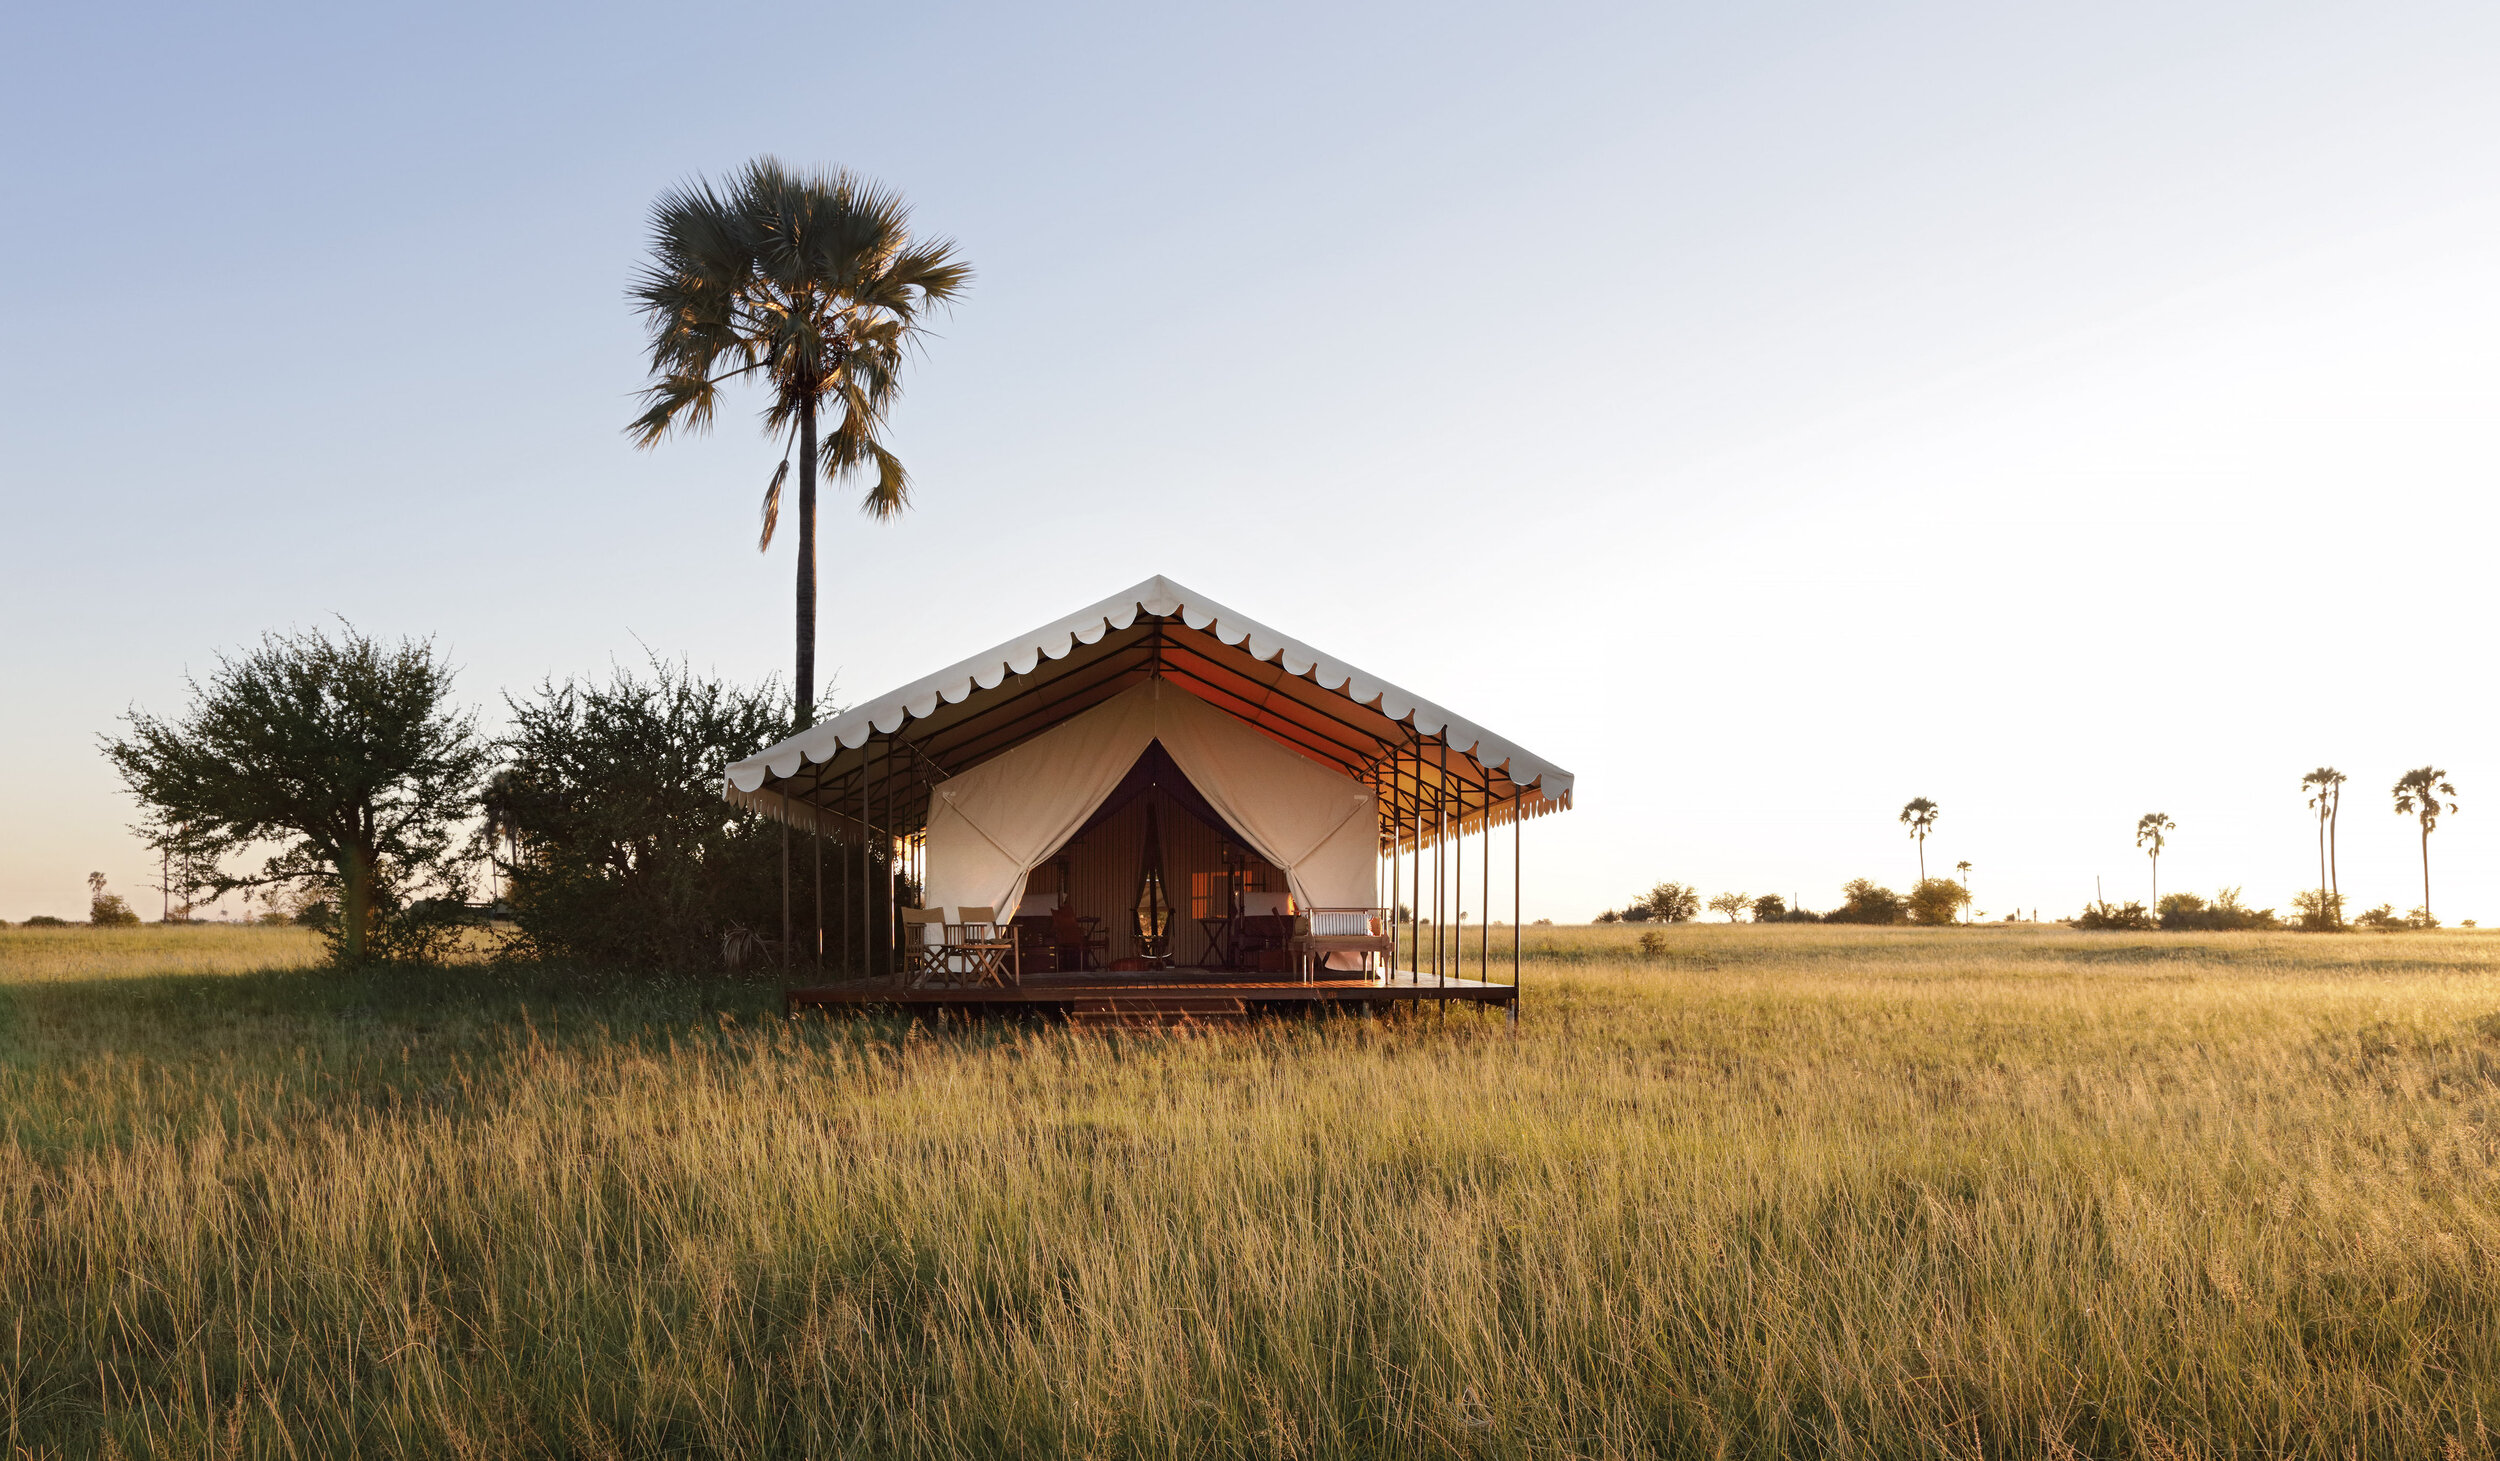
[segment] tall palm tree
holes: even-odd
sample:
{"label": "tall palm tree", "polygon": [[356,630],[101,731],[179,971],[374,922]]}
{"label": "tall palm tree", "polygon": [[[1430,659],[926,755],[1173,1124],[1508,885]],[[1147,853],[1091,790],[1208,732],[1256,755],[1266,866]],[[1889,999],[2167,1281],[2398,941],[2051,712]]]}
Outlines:
{"label": "tall palm tree", "polygon": [[2175,823],[2163,813],[2151,812],[2139,819],[2136,836],[2137,846],[2149,851],[2152,863],[2152,875],[2153,909],[2159,911],[2158,884],[2158,859],[2166,843],[2166,835],[2175,829]]}
{"label": "tall palm tree", "polygon": [[1971,921],[1968,916],[1971,906],[1969,877],[1973,864],[1966,859],[1958,862],[1956,867],[1961,876],[1965,892],[1964,906],[1966,913],[1965,922]]}
{"label": "tall palm tree", "polygon": [[770,546],[794,446],[799,468],[795,691],[797,724],[814,720],[816,618],[816,488],[819,466],[834,479],[874,471],[861,505],[871,519],[888,520],[909,504],[909,477],[878,433],[896,395],[904,352],[920,340],[927,310],[958,297],[972,277],[949,239],[914,240],[900,195],[843,170],[802,173],[766,156],[750,163],[720,188],[701,180],[663,195],[653,208],[651,254],[629,293],[649,327],[652,385],[642,393],[648,408],[626,429],[639,447],[652,447],[671,432],[709,428],[725,383],[751,377],[768,391],[764,428],[786,448],[764,496],[759,552]]}
{"label": "tall palm tree", "polygon": [[2441,800],[2458,795],[2444,770],[2425,766],[2403,774],[2392,788],[2396,813],[2416,815],[2420,825],[2424,889],[2423,917],[2426,924],[2436,923],[2432,917],[2428,865],[2428,839],[2443,811],[2452,814],[2458,810],[2455,800]]}
{"label": "tall palm tree", "polygon": [[2318,819],[2321,863],[2321,919],[2330,927],[2339,927],[2341,922],[2338,880],[2332,865],[2332,831],[2340,803],[2340,787],[2347,778],[2333,767],[2321,766],[2304,776],[2302,786],[2312,792],[2308,805]]}
{"label": "tall palm tree", "polygon": [[1898,820],[1910,828],[1910,834],[1918,844],[1920,879],[1922,883],[1926,881],[1923,856],[1924,842],[1940,814],[1940,809],[1936,803],[1926,797],[1917,797],[1905,804]]}

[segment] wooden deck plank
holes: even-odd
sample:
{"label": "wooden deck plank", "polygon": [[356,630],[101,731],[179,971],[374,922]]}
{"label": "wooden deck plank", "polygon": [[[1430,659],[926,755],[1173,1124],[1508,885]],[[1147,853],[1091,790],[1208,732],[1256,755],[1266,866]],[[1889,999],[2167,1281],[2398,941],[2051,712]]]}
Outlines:
{"label": "wooden deck plank", "polygon": [[1516,986],[1464,979],[1304,981],[1218,973],[1182,975],[1162,972],[1147,978],[1106,979],[1099,976],[1034,976],[1018,986],[907,988],[889,979],[786,989],[785,1009],[888,1006],[978,1008],[1099,1006],[1100,1002],[1180,997],[1237,997],[1252,1005],[1317,1003],[1375,1005],[1407,1002],[1507,1004],[1516,1000]]}

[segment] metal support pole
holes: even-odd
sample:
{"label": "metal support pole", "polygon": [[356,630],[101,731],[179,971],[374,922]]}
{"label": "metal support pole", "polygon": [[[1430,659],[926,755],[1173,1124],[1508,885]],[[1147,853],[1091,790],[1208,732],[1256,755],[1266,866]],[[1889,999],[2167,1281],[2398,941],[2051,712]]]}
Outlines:
{"label": "metal support pole", "polygon": [[1385,962],[1386,972],[1392,981],[1397,973],[1397,938],[1399,931],[1397,913],[1402,902],[1403,844],[1403,816],[1398,804],[1395,761],[1393,757],[1390,765],[1391,787],[1389,812],[1392,830],[1388,852],[1389,872],[1389,892],[1385,925],[1392,939],[1392,947]]}
{"label": "metal support pole", "polygon": [[[1383,869],[1380,864],[1380,784],[1376,780],[1373,786],[1373,901],[1389,911],[1380,920],[1380,930],[1390,935],[1390,948],[1398,948],[1398,923],[1393,923],[1393,918],[1398,918],[1398,895],[1393,884],[1383,880]],[[1372,956],[1364,956],[1363,967],[1367,972],[1377,968],[1384,977],[1390,964],[1387,957],[1375,964]],[[1395,862],[1390,868],[1390,878],[1395,878]],[[1388,893],[1388,901],[1383,902],[1383,893]],[[1394,807],[1389,816],[1398,816]],[[1399,826],[1394,820],[1389,826]]]}
{"label": "metal support pole", "polygon": [[1414,865],[1411,877],[1411,886],[1414,902],[1410,912],[1410,944],[1409,955],[1410,971],[1415,981],[1420,982],[1422,971],[1422,951],[1420,923],[1424,905],[1422,882],[1423,870],[1422,761],[1420,740],[1416,748],[1415,793],[1413,811],[1411,848]]}
{"label": "metal support pole", "polygon": [[1447,869],[1446,851],[1447,831],[1448,750],[1445,725],[1438,754],[1434,804],[1435,839],[1434,848],[1434,896],[1435,918],[1434,971],[1437,985],[1445,982],[1444,947],[1446,940],[1447,922],[1444,898]]}
{"label": "metal support pole", "polygon": [[889,735],[883,757],[884,784],[882,791],[883,830],[882,838],[886,878],[886,938],[882,941],[887,973],[894,972],[899,964],[899,919],[897,915],[896,860],[897,851],[894,832],[894,768],[893,739]]}
{"label": "metal support pole", "polygon": [[1489,774],[1485,788],[1485,805],[1480,832],[1482,839],[1480,862],[1480,937],[1479,976],[1484,983],[1491,983],[1490,946],[1490,902],[1491,806]]}
{"label": "metal support pole", "polygon": [[1451,857],[1452,875],[1452,903],[1455,913],[1452,937],[1451,977],[1463,979],[1464,892],[1463,860],[1464,840],[1464,795],[1462,789],[1457,795],[1458,813],[1457,833],[1452,845]]}
{"label": "metal support pole", "polygon": [[786,782],[782,794],[781,882],[782,892],[782,952],[785,975],[791,966],[791,950],[793,930],[790,879],[790,813]]}
{"label": "metal support pole", "polygon": [[1524,790],[1514,795],[1514,876],[1513,959],[1513,999],[1510,1005],[1510,1020],[1515,1025],[1518,1018],[1518,993],[1520,978],[1522,929],[1521,888],[1521,835],[1524,818]]}
{"label": "metal support pole", "polygon": [[858,885],[857,902],[858,916],[857,939],[859,956],[858,973],[861,978],[873,977],[873,940],[869,898],[869,860],[870,842],[868,817],[869,811],[867,762],[864,744],[859,773],[859,799],[857,875]]}
{"label": "metal support pole", "polygon": [[811,801],[811,842],[813,854],[814,894],[814,963],[820,975],[824,966],[825,946],[822,810]]}

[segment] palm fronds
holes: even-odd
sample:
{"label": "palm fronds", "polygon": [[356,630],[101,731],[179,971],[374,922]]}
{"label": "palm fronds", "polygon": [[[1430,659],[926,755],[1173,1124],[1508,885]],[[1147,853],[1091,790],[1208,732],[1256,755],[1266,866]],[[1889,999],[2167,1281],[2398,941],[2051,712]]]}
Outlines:
{"label": "palm fronds", "polygon": [[[865,477],[862,511],[882,519],[909,505],[909,476],[879,433],[899,389],[899,369],[930,308],[959,298],[973,276],[950,240],[914,240],[908,207],[896,193],[846,170],[801,171],[764,156],[719,186],[701,179],[667,192],[653,208],[651,253],[629,293],[650,330],[649,365],[654,382],[641,394],[645,409],[626,429],[638,446],[650,447],[673,432],[708,430],[718,408],[722,384],[756,374],[770,385],[762,417],[767,431],[785,431],[803,412],[821,419],[818,461],[831,475]],[[770,541],[782,477],[767,492],[763,541]]]}
{"label": "palm fronds", "polygon": [[761,527],[758,543],[758,553],[768,550],[777,524],[781,492],[790,467],[790,460],[785,456],[777,468],[768,486],[761,509]]}

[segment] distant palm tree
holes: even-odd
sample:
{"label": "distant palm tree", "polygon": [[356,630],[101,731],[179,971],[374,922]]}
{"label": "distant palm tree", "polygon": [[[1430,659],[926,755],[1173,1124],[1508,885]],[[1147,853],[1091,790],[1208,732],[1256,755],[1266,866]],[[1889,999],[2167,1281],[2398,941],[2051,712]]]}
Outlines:
{"label": "distant palm tree", "polygon": [[2330,927],[2341,926],[2338,880],[2332,862],[2333,830],[2340,804],[2340,787],[2347,778],[2334,768],[2322,766],[2304,776],[2302,786],[2312,792],[2308,805],[2318,819],[2321,863],[2320,910],[2322,919]]}
{"label": "distant palm tree", "polygon": [[[627,428],[638,446],[652,447],[672,431],[708,429],[725,383],[750,375],[770,391],[764,419],[768,435],[793,439],[800,467],[794,702],[799,726],[813,722],[816,632],[816,485],[819,463],[833,477],[875,469],[862,510],[883,521],[909,505],[909,476],[877,434],[896,395],[904,353],[919,340],[927,308],[956,299],[972,277],[950,240],[914,240],[902,198],[847,171],[798,172],[767,156],[750,163],[720,190],[701,180],[663,195],[652,211],[652,254],[629,293],[649,325],[652,385],[642,393],[649,408]],[[759,552],[770,545],[792,452],[789,444],[764,496]],[[833,417],[820,439],[820,414]]]}
{"label": "distant palm tree", "polygon": [[1940,809],[1936,803],[1926,797],[1918,797],[1905,804],[1898,820],[1910,828],[1910,835],[1917,841],[1921,883],[1926,881],[1923,854],[1924,842],[1940,814]]}
{"label": "distant palm tree", "polygon": [[2137,846],[2148,850],[2152,861],[2152,875],[2153,907],[2157,913],[2159,908],[2158,885],[2158,859],[2166,842],[2166,835],[2175,829],[2175,823],[2162,812],[2145,813],[2139,820],[2136,836]]}
{"label": "distant palm tree", "polygon": [[1969,877],[1973,864],[1966,859],[1957,863],[1956,867],[1961,876],[1965,892],[1964,906],[1966,913],[1965,922],[1969,921],[1971,902],[1969,895]]}
{"label": "distant palm tree", "polygon": [[2420,825],[2424,889],[2423,919],[2426,924],[2436,923],[2432,916],[2428,864],[2428,839],[2442,811],[2452,814],[2459,810],[2454,800],[2441,801],[2458,795],[2444,770],[2425,766],[2403,774],[2392,788],[2396,813],[2416,815]]}

